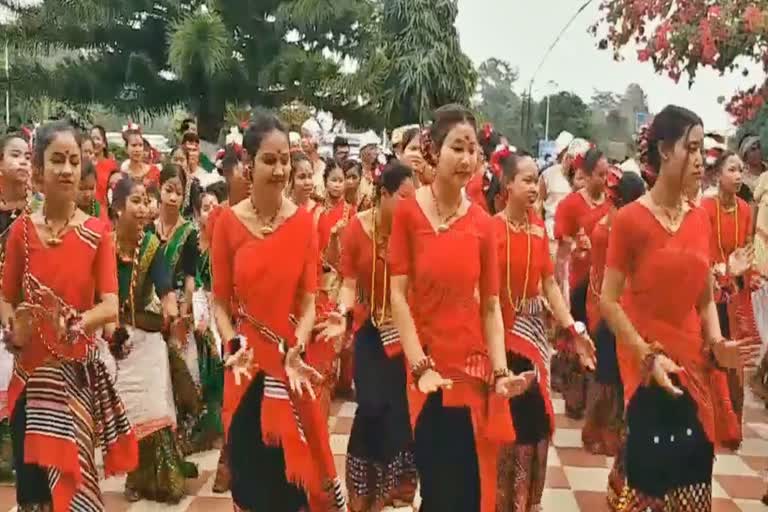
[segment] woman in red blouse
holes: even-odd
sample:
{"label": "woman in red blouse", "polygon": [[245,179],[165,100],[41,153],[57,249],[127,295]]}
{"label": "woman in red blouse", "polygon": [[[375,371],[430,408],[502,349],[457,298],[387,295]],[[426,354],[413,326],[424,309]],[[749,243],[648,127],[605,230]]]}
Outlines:
{"label": "woman in red blouse", "polygon": [[[715,290],[715,300],[723,336],[740,338],[750,336],[758,336],[751,299],[751,287],[743,280],[753,257],[752,249],[753,227],[751,206],[735,194],[742,188],[743,162],[737,154],[727,151],[718,158],[714,166],[718,181],[718,196],[705,198],[701,202],[702,208],[707,212],[711,225],[710,248],[710,256],[713,267]],[[740,420],[742,415],[744,394],[743,387],[743,373],[730,370],[727,375],[729,395],[722,398],[730,401]],[[741,442],[741,420],[736,437],[728,444],[735,449]]]}
{"label": "woman in red blouse", "polygon": [[684,510],[706,512],[711,510],[711,484],[715,444],[723,440],[715,424],[736,422],[733,412],[721,408],[716,376],[720,368],[740,368],[746,363],[751,364],[759,351],[752,340],[727,341],[722,337],[715,304],[710,266],[710,224],[705,210],[691,206],[682,196],[691,180],[701,180],[703,128],[700,117],[684,108],[669,105],[655,117],[649,133],[648,164],[659,173],[653,188],[641,198],[620,210],[612,222],[601,297],[601,310],[606,322],[615,334],[626,405],[628,431],[625,452],[627,483],[622,496],[622,510],[664,512]]}
{"label": "woman in red blouse", "polygon": [[537,377],[533,385],[522,394],[508,401],[516,432],[516,442],[503,446],[499,459],[497,512],[530,512],[540,507],[545,482],[549,439],[554,432],[555,420],[550,392],[550,346],[546,336],[545,314],[548,303],[558,324],[572,335],[582,363],[588,368],[594,368],[594,348],[583,324],[573,321],[553,274],[553,266],[549,253],[549,245],[543,221],[535,214],[533,208],[538,195],[538,169],[532,157],[517,155],[506,150],[498,159],[502,174],[502,185],[506,191],[507,201],[505,210],[494,217],[501,284],[501,309],[504,322],[507,365],[514,372],[534,372]]}
{"label": "woman in red blouse", "polygon": [[94,163],[96,167],[96,190],[95,195],[105,212],[108,208],[107,194],[109,178],[113,171],[118,169],[117,163],[109,153],[107,138],[105,129],[99,125],[94,125],[91,129],[90,134],[94,149]]}
{"label": "woman in red blouse", "polygon": [[296,205],[304,207],[308,211],[312,213],[316,221],[319,216],[319,204],[311,198],[314,189],[312,164],[308,157],[302,152],[293,152],[291,160],[291,172],[288,185],[287,195]]}
{"label": "woman in red blouse", "polygon": [[[597,223],[607,212],[610,206],[605,197],[605,182],[609,167],[608,160],[601,151],[594,147],[589,149],[583,157],[579,156],[573,161],[577,170],[581,170],[585,177],[585,186],[568,195],[559,203],[555,215],[554,234],[559,243],[556,259],[556,273],[563,288],[567,287],[571,313],[576,320],[587,323],[586,302],[590,264],[590,247],[589,236]],[[562,390],[564,396],[567,415],[572,418],[579,419],[583,416],[586,404],[587,375],[582,371],[572,348],[566,343],[559,346],[558,350],[564,353],[560,356],[567,362],[568,371]]]}
{"label": "woman in red blouse", "polygon": [[[410,168],[396,161],[385,168],[374,184],[375,194],[373,207],[353,217],[344,234],[341,270],[344,281],[338,300],[340,311],[353,311],[355,397],[358,404],[349,442],[346,463],[346,478],[351,510],[355,512],[379,511],[388,506],[406,506],[412,503],[415,495],[417,478],[413,457],[411,428],[408,413],[405,364],[398,333],[393,324],[389,304],[389,268],[386,252],[394,211],[401,199],[412,197],[415,189]],[[361,301],[354,307],[358,294]]]}
{"label": "woman in red blouse", "polygon": [[81,171],[81,150],[79,135],[69,124],[57,122],[44,126],[38,131],[33,162],[34,177],[40,184],[45,198],[41,211],[25,216],[11,228],[6,248],[0,314],[5,342],[19,351],[8,394],[17,482],[16,491],[19,510],[104,510],[94,450],[100,445],[104,451],[105,470],[108,475],[133,469],[139,459],[136,438],[96,345],[95,332],[117,318],[118,307],[115,250],[108,228],[101,220],[90,217],[76,207],[75,202]]}
{"label": "woman in red blouse", "polygon": [[480,208],[463,197],[462,190],[474,170],[478,149],[475,121],[470,111],[455,104],[437,109],[431,129],[432,148],[428,153],[436,169],[436,181],[430,186],[420,188],[412,199],[404,199],[395,213],[389,244],[389,255],[392,317],[411,371],[408,386],[410,416],[414,429],[416,463],[421,483],[422,509],[446,512],[494,512],[496,498],[496,461],[500,442],[514,439],[514,430],[506,399],[525,390],[532,376],[515,376],[508,370],[505,356],[503,327],[499,302],[499,283],[493,220]]}
{"label": "woman in red blouse", "polygon": [[159,187],[160,171],[158,167],[144,161],[144,140],[140,130],[128,130],[123,135],[126,142],[126,148],[129,159],[124,165],[123,171],[130,175],[135,179],[141,181],[148,188],[153,185]]}
{"label": "woman in red blouse", "polygon": [[248,199],[221,211],[215,223],[212,243],[213,287],[217,325],[226,345],[225,401],[223,413],[228,443],[232,494],[237,510],[287,512],[303,510],[345,510],[345,505],[330,449],[326,418],[322,414],[312,386],[321,376],[302,359],[314,325],[318,259],[315,230],[311,214],[284,197],[283,193],[290,168],[290,156],[287,132],[275,117],[265,116],[256,119],[244,135],[244,146],[250,158],[251,195]]}

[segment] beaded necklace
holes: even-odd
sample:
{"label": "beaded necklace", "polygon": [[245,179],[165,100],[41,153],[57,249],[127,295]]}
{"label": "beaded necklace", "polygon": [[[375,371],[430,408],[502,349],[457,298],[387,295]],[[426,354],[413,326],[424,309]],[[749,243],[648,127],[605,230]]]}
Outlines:
{"label": "beaded necklace", "polygon": [[526,299],[528,282],[529,282],[532,254],[531,232],[528,214],[526,211],[523,226],[526,232],[527,247],[526,248],[526,264],[524,282],[522,293],[522,297],[513,301],[511,282],[511,239],[510,232],[515,224],[510,220],[508,216],[505,216],[506,226],[506,252],[507,274],[506,278],[507,282],[507,293],[510,304],[517,312],[521,309]]}
{"label": "beaded necklace", "polygon": [[372,230],[371,234],[372,244],[372,255],[371,290],[371,296],[370,300],[371,306],[371,317],[373,325],[377,328],[384,323],[386,316],[386,302],[388,283],[388,263],[386,258],[384,258],[383,281],[383,291],[381,311],[378,321],[376,318],[375,294],[376,272],[376,265],[378,256],[377,237],[377,227],[376,216],[377,210],[374,206],[372,210]]}
{"label": "beaded necklace", "polygon": [[[723,262],[727,264],[727,260],[722,241],[721,224],[721,203],[719,197],[716,200],[716,226],[718,245]],[[739,247],[739,228],[738,207],[738,203],[737,201],[734,211],[735,232],[734,249]]]}

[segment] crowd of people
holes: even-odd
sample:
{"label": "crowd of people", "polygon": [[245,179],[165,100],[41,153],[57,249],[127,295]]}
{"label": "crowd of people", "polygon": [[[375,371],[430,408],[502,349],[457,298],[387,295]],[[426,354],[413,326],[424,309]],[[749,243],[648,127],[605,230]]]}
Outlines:
{"label": "crowd of people", "polygon": [[[260,113],[210,161],[202,154],[194,121],[185,121],[179,143],[160,164],[136,125],[123,131],[128,159],[119,163],[109,152],[103,127],[82,133],[64,120],[44,124],[31,136],[11,133],[0,141],[0,239],[2,251],[0,386],[4,391],[0,437],[0,478],[16,481],[18,511],[104,511],[95,452],[101,448],[105,474],[127,473],[125,497],[177,504],[198,469],[186,457],[204,450],[221,449],[214,492],[231,491],[236,512],[378,512],[389,506],[412,506],[418,492],[421,512],[533,512],[541,510],[549,445],[555,430],[553,391],[564,394],[567,416],[586,419],[582,434],[585,450],[616,457],[607,483],[609,506],[617,512],[709,512],[715,446],[739,447],[746,368],[760,363],[760,330],[753,313],[768,270],[768,185],[757,137],[747,137],[735,153],[705,134],[700,117],[684,108],[668,105],[640,134],[636,167],[614,165],[596,145],[563,132],[557,140],[557,163],[541,172],[533,156],[513,147],[490,125],[478,126],[472,112],[457,104],[436,109],[430,126],[406,126],[393,131],[394,155],[384,156],[376,142],[364,143],[357,160],[344,139],[336,139],[332,158],[322,158],[310,133],[294,141],[277,117]],[[357,401],[343,476],[336,472],[327,425],[334,396]],[[752,385],[768,398],[768,362],[761,363]]]}

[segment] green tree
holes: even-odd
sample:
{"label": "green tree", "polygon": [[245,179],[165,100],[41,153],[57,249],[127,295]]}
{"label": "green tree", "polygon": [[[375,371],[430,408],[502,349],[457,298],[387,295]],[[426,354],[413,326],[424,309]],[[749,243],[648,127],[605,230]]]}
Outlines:
{"label": "green tree", "polygon": [[520,131],[522,102],[520,96],[515,92],[514,88],[518,78],[518,71],[507,62],[494,57],[483,62],[478,69],[478,88],[479,100],[476,104],[476,108],[481,118],[492,123],[497,130],[506,135],[513,145],[523,145],[524,141]]}
{"label": "green tree", "polygon": [[[339,62],[356,51],[373,8],[371,3],[359,0],[268,0],[256,2],[245,0],[44,0],[33,5],[15,0],[0,0],[0,5],[11,10],[15,19],[1,30],[17,57],[13,63],[11,86],[15,97],[43,96],[80,105],[96,103],[109,106],[127,115],[168,114],[181,104],[196,114],[202,135],[214,141],[225,116],[227,103],[274,108],[295,101],[351,119],[368,114],[355,96],[346,96],[329,87],[341,72]],[[52,63],[43,59],[50,49],[68,50],[70,56]]]}
{"label": "green tree", "polygon": [[[549,131],[550,137],[554,137],[563,130],[568,131],[576,136],[588,139],[592,139],[592,123],[590,110],[586,103],[576,94],[566,91],[562,91],[549,97],[550,102],[549,111]],[[535,131],[539,139],[543,138],[546,123],[547,97],[536,105],[536,122]]]}
{"label": "green tree", "polygon": [[362,29],[364,43],[356,51],[358,67],[356,71],[335,81],[333,88],[351,97],[361,97],[370,111],[380,114],[376,126],[395,126],[411,123],[425,123],[435,108],[448,103],[457,103],[468,105],[475,89],[476,75],[470,60],[461,50],[455,23],[458,10],[456,0],[375,0],[371,23]]}

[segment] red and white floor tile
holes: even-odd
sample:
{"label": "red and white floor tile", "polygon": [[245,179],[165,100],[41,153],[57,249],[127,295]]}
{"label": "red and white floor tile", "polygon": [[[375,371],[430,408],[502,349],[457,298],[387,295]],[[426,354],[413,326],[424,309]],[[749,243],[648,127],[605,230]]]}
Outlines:
{"label": "red and white floor tile", "polygon": [[[564,414],[564,402],[558,398],[554,400],[557,417],[557,431],[549,454],[547,484],[542,505],[544,512],[602,512],[607,510],[605,503],[605,490],[611,459],[586,453],[581,445],[581,422],[570,420]],[[713,512],[768,512],[768,508],[759,501],[766,489],[765,472],[768,467],[768,412],[762,404],[748,395],[745,413],[745,440],[738,453],[724,452],[718,454],[714,469],[713,488],[714,501]],[[108,512],[232,512],[230,495],[219,495],[212,492],[213,481],[218,457],[218,452],[207,452],[190,458],[199,464],[200,477],[188,483],[189,496],[176,506],[148,502],[128,503],[122,496],[124,478],[111,478],[102,483]],[[333,404],[330,424],[331,442],[338,470],[343,476],[345,454],[355,408],[355,403],[340,402]],[[0,512],[15,511],[14,491],[12,487],[0,487]],[[410,509],[397,509],[398,512]]]}

